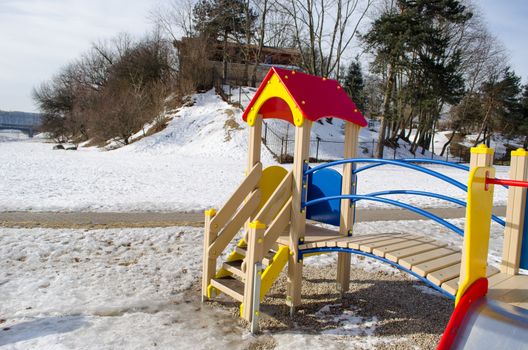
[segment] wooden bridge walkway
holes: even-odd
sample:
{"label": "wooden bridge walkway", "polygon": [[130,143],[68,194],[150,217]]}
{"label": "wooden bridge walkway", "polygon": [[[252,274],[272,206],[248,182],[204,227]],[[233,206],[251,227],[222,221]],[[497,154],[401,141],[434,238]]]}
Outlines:
{"label": "wooden bridge walkway", "polygon": [[[304,243],[299,245],[300,254],[311,254],[317,252],[346,251],[353,253],[366,255],[391,263],[395,266],[414,275],[426,283],[443,291],[454,298],[457,291],[461,267],[462,254],[460,249],[449,247],[448,244],[415,234],[388,233],[384,234],[373,234],[345,237],[341,236],[335,231],[312,225],[307,225]],[[528,309],[528,276],[503,274],[496,268],[488,266],[487,273],[489,284],[489,296],[495,299]],[[279,239],[278,244],[287,244],[288,237],[284,236]]]}

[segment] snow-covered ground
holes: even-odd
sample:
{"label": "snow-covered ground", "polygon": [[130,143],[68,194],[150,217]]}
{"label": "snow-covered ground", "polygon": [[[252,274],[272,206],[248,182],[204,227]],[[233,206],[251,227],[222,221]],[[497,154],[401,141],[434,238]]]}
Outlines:
{"label": "snow-covered ground", "polygon": [[[165,228],[92,230],[66,229],[28,229],[0,228],[0,349],[175,349],[208,349],[213,348],[246,349],[253,339],[246,330],[235,324],[229,314],[199,303],[199,290],[193,286],[201,277],[201,229],[184,227]],[[323,306],[319,312],[321,317],[335,317],[338,322],[337,329],[313,334],[299,333],[294,330],[272,334],[278,349],[303,349],[307,347],[332,349],[349,348],[368,348],[385,340],[375,334],[377,318],[364,319],[358,316],[355,309],[343,309],[341,314],[328,314],[328,307]],[[415,232],[460,246],[460,241],[457,236],[428,221],[394,222],[359,223],[355,225],[355,234],[383,232]],[[353,266],[372,271],[383,270],[397,275],[401,272],[375,261],[364,259],[353,259]],[[493,262],[500,256],[500,228],[493,224],[490,245]],[[305,265],[320,265],[335,264],[336,258],[334,254],[306,258]],[[416,284],[424,293],[431,293],[432,289]],[[452,222],[460,225],[460,219]]]}
{"label": "snow-covered ground", "polygon": [[[243,178],[247,160],[247,126],[241,119],[241,111],[224,102],[212,92],[194,95],[194,106],[181,108],[165,130],[114,151],[103,151],[93,148],[81,148],[77,151],[52,150],[52,144],[38,138],[28,139],[19,136],[9,137],[4,133],[0,139],[0,211],[28,210],[35,211],[188,211],[221,206]],[[420,173],[389,166],[376,168],[360,174],[358,184],[358,194],[390,189],[412,189],[448,194],[460,199],[465,199],[465,192],[447,186],[444,182]],[[393,196],[398,200],[423,207],[450,206],[446,202],[415,196]],[[334,128],[314,123],[314,133],[322,138],[342,139],[340,121],[335,121]],[[430,167],[466,184],[468,175],[464,171],[440,166]],[[263,146],[262,159],[265,166],[276,164],[271,154]],[[506,192],[499,188],[495,197],[497,204],[505,204]],[[374,202],[362,202],[358,206],[369,207],[382,205]],[[507,168],[497,167],[498,176],[506,177]],[[366,128],[361,133],[367,139],[371,131]],[[322,148],[321,154],[334,151]]]}

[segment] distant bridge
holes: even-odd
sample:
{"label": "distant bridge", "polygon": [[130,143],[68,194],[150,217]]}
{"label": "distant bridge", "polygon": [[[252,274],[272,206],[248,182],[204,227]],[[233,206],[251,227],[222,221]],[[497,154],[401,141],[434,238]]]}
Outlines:
{"label": "distant bridge", "polygon": [[0,130],[18,130],[26,134],[31,138],[41,125],[41,115],[33,113],[15,112],[8,112],[0,111]]}

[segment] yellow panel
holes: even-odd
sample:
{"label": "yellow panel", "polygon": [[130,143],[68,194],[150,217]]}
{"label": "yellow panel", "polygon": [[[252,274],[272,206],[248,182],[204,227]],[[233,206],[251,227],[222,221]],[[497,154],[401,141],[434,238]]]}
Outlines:
{"label": "yellow panel", "polygon": [[281,246],[277,252],[274,256],[273,261],[264,271],[262,275],[260,295],[260,299],[262,300],[273,284],[286,264],[288,260],[289,256],[289,248],[286,246]]}
{"label": "yellow panel", "polygon": [[489,185],[488,189],[486,189],[485,180],[486,176],[493,178],[496,170],[492,167],[477,167],[470,171],[468,186],[468,196],[466,214],[466,224],[464,236],[464,247],[460,286],[456,298],[455,306],[467,289],[478,279],[486,277],[486,270],[490,232],[491,216],[493,201],[493,185]]}
{"label": "yellow panel", "polygon": [[259,206],[257,212],[261,209],[268,200],[284,178],[288,173],[286,169],[280,166],[269,166],[263,170],[261,178],[259,183],[259,187],[261,191],[261,201]]}
{"label": "yellow panel", "polygon": [[286,102],[291,110],[294,123],[297,126],[302,126],[304,118],[300,110],[280,80],[278,76],[274,73],[259,96],[257,100],[250,110],[247,117],[247,122],[249,126],[253,126],[255,122],[257,114],[264,103],[269,99],[275,97],[280,98]]}

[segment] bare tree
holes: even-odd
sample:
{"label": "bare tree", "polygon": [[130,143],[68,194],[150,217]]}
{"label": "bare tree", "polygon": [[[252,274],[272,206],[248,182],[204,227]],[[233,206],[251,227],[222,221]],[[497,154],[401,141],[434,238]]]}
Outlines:
{"label": "bare tree", "polygon": [[173,41],[180,39],[182,37],[190,37],[194,35],[195,31],[193,21],[193,8],[196,3],[196,0],[171,0],[173,1],[157,3],[159,4],[151,10],[149,17],[153,24],[158,28]]}
{"label": "bare tree", "polygon": [[330,1],[298,0],[291,0],[283,3],[279,2],[280,8],[292,18],[294,39],[295,45],[303,54],[303,66],[312,74],[339,77],[343,55],[350,47],[358,32],[359,28],[374,0],[334,0]]}

